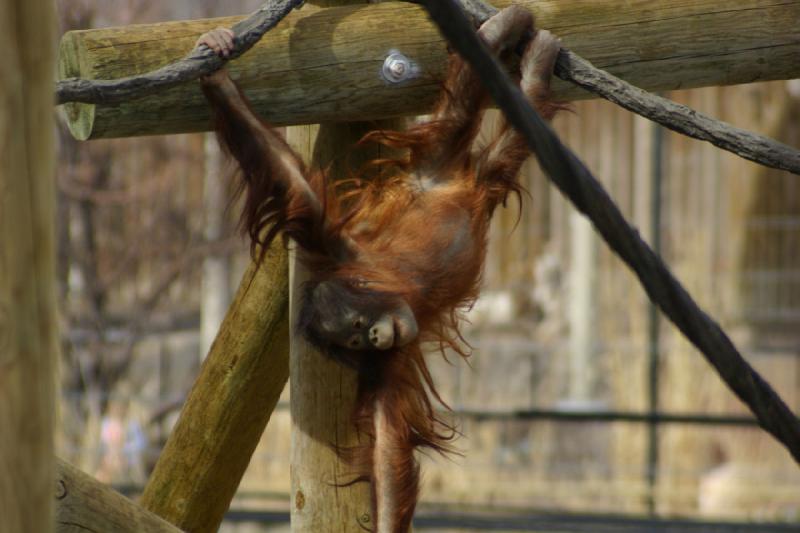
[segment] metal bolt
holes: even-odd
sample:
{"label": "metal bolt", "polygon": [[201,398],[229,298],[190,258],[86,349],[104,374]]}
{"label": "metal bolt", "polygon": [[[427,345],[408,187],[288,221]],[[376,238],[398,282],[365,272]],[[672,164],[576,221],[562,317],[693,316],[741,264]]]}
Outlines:
{"label": "metal bolt", "polygon": [[399,83],[408,80],[415,76],[417,68],[410,59],[403,54],[397,51],[390,51],[383,64],[382,71],[382,75],[385,80],[390,83]]}
{"label": "metal bolt", "polygon": [[395,78],[402,78],[404,75],[408,66],[405,61],[394,59],[387,65],[390,74]]}

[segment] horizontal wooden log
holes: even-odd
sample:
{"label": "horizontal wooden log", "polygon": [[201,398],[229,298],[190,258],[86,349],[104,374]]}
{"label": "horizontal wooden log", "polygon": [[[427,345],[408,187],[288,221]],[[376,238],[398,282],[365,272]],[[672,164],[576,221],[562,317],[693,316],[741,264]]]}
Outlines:
{"label": "horizontal wooden log", "polygon": [[[379,119],[427,112],[435,99],[446,64],[446,45],[421,8],[407,3],[389,2],[375,5],[321,9],[309,5],[291,14],[246,55],[230,64],[231,75],[239,81],[260,114],[276,125]],[[651,91],[800,77],[800,41],[796,23],[800,18],[800,1],[741,0],[734,3],[727,0],[522,0],[536,14],[539,27],[548,28],[561,37],[565,45],[597,66]],[[214,26],[231,26],[240,17],[68,32],[61,42],[60,77],[113,79],[153,70],[187,54],[199,34]],[[70,130],[80,139],[203,131],[209,128],[209,114],[197,83],[193,82],[151,96],[117,105],[65,104]],[[401,52],[417,63],[418,77],[398,85],[389,84],[379,75],[385,58],[393,49]],[[558,98],[568,100],[587,96],[581,90],[558,81],[553,89]],[[496,6],[508,5],[509,1],[497,1]]]}

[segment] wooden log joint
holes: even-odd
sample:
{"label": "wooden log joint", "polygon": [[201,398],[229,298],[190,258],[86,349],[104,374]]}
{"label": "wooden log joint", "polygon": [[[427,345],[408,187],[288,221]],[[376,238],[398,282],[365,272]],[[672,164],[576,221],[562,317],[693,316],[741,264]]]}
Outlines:
{"label": "wooden log joint", "polygon": [[[275,125],[371,120],[428,112],[437,95],[446,63],[447,46],[421,7],[404,2],[322,8],[308,5],[291,13],[246,54],[229,65],[233,77],[242,85],[258,112]],[[800,77],[800,41],[794,21],[800,20],[800,0],[777,3],[766,0],[743,0],[734,5],[724,0],[704,0],[700,2],[601,0],[589,3],[576,0],[521,0],[537,17],[537,25],[557,33],[567,47],[602,68],[644,89],[654,91]],[[241,16],[69,32],[62,37],[59,64],[61,78],[114,79],[150,71],[186,55],[199,34],[215,26],[232,26]],[[209,130],[209,114],[197,82],[189,82],[155,95],[118,104],[65,104],[65,114],[72,133],[80,139],[189,132]],[[415,75],[393,84],[381,74],[387,58],[393,51],[399,51],[414,65]],[[559,80],[554,87],[555,97],[565,100],[587,97],[587,92]],[[495,2],[499,8],[511,3],[507,0]]]}

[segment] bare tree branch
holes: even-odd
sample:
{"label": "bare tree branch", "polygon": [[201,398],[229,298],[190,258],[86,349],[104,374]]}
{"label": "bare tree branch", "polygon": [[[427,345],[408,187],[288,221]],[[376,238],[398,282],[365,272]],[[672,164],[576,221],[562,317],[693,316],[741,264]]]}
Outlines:
{"label": "bare tree branch", "polygon": [[575,155],[562,144],[554,132],[539,116],[500,65],[490,54],[471,26],[456,0],[422,0],[425,8],[448,40],[482,77],[485,86],[510,123],[525,137],[547,175],[583,214],[587,215],[607,243],[634,271],[651,299],[701,352],[730,388],[753,411],[761,426],[784,444],[796,461],[800,462],[800,421],[771,387],[745,360],[718,324],[703,311],[671,273],[663,261],[640,237],[638,233],[627,221],[599,182]]}
{"label": "bare tree branch", "polygon": [[270,0],[247,18],[234,25],[233,30],[236,36],[234,49],[228,58],[220,57],[208,48],[194,50],[186,57],[176,62],[142,75],[110,80],[91,80],[72,78],[59,81],[56,85],[56,105],[68,102],[100,103],[107,104],[131,100],[159,92],[170,87],[207,75],[221,68],[227,61],[239,57],[259,41],[263,34],[275,26],[292,10],[302,5],[305,0]]}

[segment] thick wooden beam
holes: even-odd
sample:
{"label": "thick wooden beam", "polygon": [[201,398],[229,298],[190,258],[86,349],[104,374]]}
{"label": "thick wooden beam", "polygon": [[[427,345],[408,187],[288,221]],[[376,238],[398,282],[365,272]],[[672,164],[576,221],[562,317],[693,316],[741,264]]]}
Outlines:
{"label": "thick wooden beam", "polygon": [[[247,54],[231,64],[231,71],[265,118],[277,125],[378,119],[426,112],[436,97],[446,62],[446,45],[421,8],[407,3],[388,2],[375,5],[322,8],[310,5],[292,13]],[[570,49],[602,68],[646,90],[664,90],[800,77],[800,45],[796,21],[800,19],[800,0],[699,0],[691,2],[680,0],[519,0],[536,14],[539,26],[553,30]],[[60,76],[112,79],[149,71],[187,54],[197,36],[212,26],[233,24],[239,17],[69,32],[61,40]],[[80,139],[201,131],[208,128],[208,111],[197,84],[193,82],[152,96],[118,105],[66,104],[66,114],[73,134]],[[399,85],[388,84],[379,74],[389,50],[399,50],[418,64],[419,77]],[[553,87],[557,98],[570,99],[587,96],[579,90],[560,81]],[[497,7],[511,2],[499,0]]]}
{"label": "thick wooden beam", "polygon": [[[373,530],[369,488],[366,483],[348,484],[355,477],[333,448],[334,444],[345,449],[359,443],[351,420],[357,387],[355,370],[335,361],[316,350],[299,335],[293,335],[291,343],[290,376],[292,426],[291,469],[291,527],[293,533],[314,533],[318,531],[335,531],[343,533],[359,533]],[[347,167],[357,168],[368,159],[380,156],[375,153],[366,155],[361,151],[345,160],[350,148],[367,132],[377,127],[394,128],[399,126],[386,121],[379,123],[324,124],[319,126],[298,126],[287,129],[287,140],[310,165],[329,168],[328,175],[332,180],[347,177]],[[307,273],[294,254],[290,262],[291,312],[296,324],[303,284],[307,279]]]}
{"label": "thick wooden beam", "polygon": [[172,432],[147,483],[141,501],[144,507],[184,530],[197,533],[217,531],[273,410],[288,379],[289,370],[287,252],[279,238],[268,252],[260,268],[252,264],[244,275],[238,291]]}
{"label": "thick wooden beam", "polygon": [[3,51],[3,73],[0,77],[0,530],[6,533],[49,532],[53,530],[53,434],[56,381],[55,370],[59,345],[56,316],[54,202],[55,151],[52,100],[53,71],[55,64],[55,9],[52,1],[32,0],[25,2],[0,2],[0,47]]}
{"label": "thick wooden beam", "polygon": [[59,459],[56,462],[56,482],[55,486],[56,516],[56,533],[114,532],[119,533],[136,533],[140,532],[163,533],[180,533],[178,528],[146,510],[116,491],[66,462]]}

